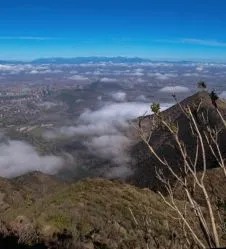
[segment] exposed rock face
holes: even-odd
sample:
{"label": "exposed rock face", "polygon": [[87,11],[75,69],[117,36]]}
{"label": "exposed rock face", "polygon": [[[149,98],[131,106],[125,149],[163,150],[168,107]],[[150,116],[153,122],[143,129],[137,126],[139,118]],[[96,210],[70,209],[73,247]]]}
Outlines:
{"label": "exposed rock face", "polygon": [[[145,144],[140,140],[132,149],[132,154],[135,159],[134,168],[135,172],[131,179],[134,184],[141,187],[148,187],[154,190],[158,190],[160,185],[156,177],[155,167],[163,167],[150,152]],[[208,118],[209,125],[213,127],[223,128],[223,124],[218,115],[216,109],[211,100],[207,92],[200,92],[180,102],[182,107],[190,106],[198,124],[200,131],[204,130],[206,126],[203,122],[202,114],[203,115]],[[180,166],[183,165],[182,159],[176,145],[174,138],[166,129],[159,125],[154,131],[150,143],[156,151],[158,155],[165,158],[176,171],[180,171]],[[187,153],[193,161],[196,149],[196,140],[192,134],[189,124],[189,120],[183,112],[178,104],[175,105],[162,113],[164,119],[169,120],[173,123],[179,125],[179,135],[180,139],[185,145],[187,149]],[[226,156],[226,148],[225,144],[226,138],[226,129],[222,129],[219,135],[219,142],[222,154]],[[217,163],[206,145],[207,167],[209,168],[213,168],[217,167]],[[142,126],[147,134],[150,129],[153,116],[146,116],[142,122]],[[218,107],[225,118],[226,116],[226,103],[222,100],[217,100]],[[198,165],[198,170],[202,170],[202,161],[200,158]],[[197,107],[201,100],[202,102],[199,112],[196,112]],[[169,173],[166,169],[164,174],[169,175]]]}

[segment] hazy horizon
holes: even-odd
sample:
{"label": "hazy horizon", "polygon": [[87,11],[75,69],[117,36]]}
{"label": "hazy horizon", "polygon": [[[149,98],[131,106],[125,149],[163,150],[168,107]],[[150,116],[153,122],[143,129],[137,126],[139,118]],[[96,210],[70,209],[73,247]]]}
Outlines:
{"label": "hazy horizon", "polygon": [[84,56],[80,55],[82,56],[49,56],[35,57],[27,59],[19,58],[8,58],[0,57],[0,61],[10,62],[21,63],[19,62],[27,63],[35,61],[41,59],[69,59],[67,60],[81,58],[87,59],[90,58],[104,58],[108,59],[117,58],[136,59],[147,60],[151,62],[181,62],[208,63],[226,63],[226,58],[224,59],[214,58],[210,59],[198,58],[153,58],[149,57],[131,56],[123,56],[119,55],[113,56],[98,56],[96,55]]}

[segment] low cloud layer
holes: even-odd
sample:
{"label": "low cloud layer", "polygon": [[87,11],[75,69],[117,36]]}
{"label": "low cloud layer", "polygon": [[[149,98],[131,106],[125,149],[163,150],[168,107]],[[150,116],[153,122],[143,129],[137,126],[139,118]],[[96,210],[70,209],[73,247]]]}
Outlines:
{"label": "low cloud layer", "polygon": [[61,168],[63,164],[63,160],[59,157],[53,156],[42,156],[38,154],[34,148],[30,145],[24,142],[11,140],[6,143],[2,143],[0,146],[0,177],[13,177],[21,175],[28,172],[35,171],[40,171],[44,173],[51,174],[56,174]]}
{"label": "low cloud layer", "polygon": [[72,80],[81,81],[89,81],[89,78],[86,77],[81,75],[72,75],[74,76],[70,76],[68,79]]}
{"label": "low cloud layer", "polygon": [[127,121],[142,115],[149,110],[149,103],[126,102],[122,103],[110,103],[99,109],[94,111],[88,109],[81,114],[78,120],[78,125],[74,126],[62,127],[59,132],[69,136],[74,135],[80,135],[97,136],[109,134],[118,134],[120,129],[128,127],[128,123]]}
{"label": "low cloud layer", "polygon": [[147,98],[142,94],[140,95],[137,97],[136,96],[136,101],[144,102],[147,101]]}
{"label": "low cloud layer", "polygon": [[55,107],[59,105],[58,104],[53,102],[45,101],[43,102],[38,104],[38,106],[43,108],[47,109],[47,110]]}
{"label": "low cloud layer", "polygon": [[41,65],[23,64],[0,64],[0,73],[13,74],[25,73],[28,74],[32,75],[43,74],[53,74],[60,73],[64,72],[62,70],[52,66],[48,65]]}
{"label": "low cloud layer", "polygon": [[[87,110],[81,114],[78,120],[78,124],[73,126],[66,126],[59,129],[55,134],[55,135],[63,134],[62,135],[82,137],[83,143],[89,151],[98,157],[111,161],[115,167],[108,169],[104,172],[107,177],[123,177],[128,175],[131,173],[130,164],[130,158],[127,150],[132,141],[127,136],[125,131],[127,130],[130,125],[128,121],[142,115],[147,112],[150,112],[150,103],[132,102],[124,102],[122,103],[109,103],[97,110]],[[162,104],[162,110],[163,110],[171,106],[171,104]],[[53,138],[54,134],[52,133],[47,134],[48,138]]]}
{"label": "low cloud layer", "polygon": [[80,135],[87,137],[86,141],[84,141],[84,145],[87,147],[90,152],[99,157],[112,161],[114,165],[118,165],[114,168],[106,170],[106,176],[111,177],[117,177],[120,175],[122,177],[126,176],[132,172],[128,166],[130,159],[127,152],[127,148],[131,142],[129,138],[123,132],[129,125],[127,121],[140,115],[143,115],[149,108],[149,104],[146,103],[126,102],[124,103],[112,103],[108,104],[96,111],[88,110],[86,111],[80,116],[79,121],[80,124],[74,127],[63,127],[60,131],[66,134],[75,135],[79,136]]}
{"label": "low cloud layer", "polygon": [[113,78],[103,77],[105,78],[101,78],[100,81],[100,82],[107,83],[113,83],[117,82],[117,79]]}
{"label": "low cloud layer", "polygon": [[126,100],[126,93],[124,92],[117,92],[115,93],[114,93],[111,95],[114,100],[120,102],[122,102]]}
{"label": "low cloud layer", "polygon": [[190,91],[189,88],[182,86],[168,86],[161,88],[159,91],[163,93],[186,93]]}
{"label": "low cloud layer", "polygon": [[168,79],[177,77],[178,75],[174,73],[162,73],[157,72],[153,73],[148,73],[149,78],[150,77],[153,77],[159,80],[168,80]]}
{"label": "low cloud layer", "polygon": [[111,135],[102,135],[97,137],[97,136],[93,137],[90,141],[85,143],[87,147],[91,149],[93,153],[98,154],[102,157],[107,159],[110,158],[112,159],[114,163],[118,164],[122,164],[125,165],[129,160],[128,156],[125,155],[125,151],[129,144],[130,144],[130,140],[125,136],[121,134],[115,134]]}
{"label": "low cloud layer", "polygon": [[226,99],[226,91],[225,91],[221,92],[222,93],[218,96],[221,97],[219,98]]}
{"label": "low cloud layer", "polygon": [[197,73],[192,72],[190,73],[184,73],[183,76],[188,77],[196,77],[201,76]]}

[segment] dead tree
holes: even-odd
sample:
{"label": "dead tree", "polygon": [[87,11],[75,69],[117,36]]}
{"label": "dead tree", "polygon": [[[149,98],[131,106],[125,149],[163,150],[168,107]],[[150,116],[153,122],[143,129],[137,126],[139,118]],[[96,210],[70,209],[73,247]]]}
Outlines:
{"label": "dead tree", "polygon": [[[154,104],[150,107],[153,113],[153,128],[147,136],[142,127],[142,118],[140,119],[139,126],[137,129],[141,138],[151,153],[170,174],[170,176],[174,178],[183,191],[186,197],[186,203],[182,209],[178,204],[178,201],[176,200],[173,186],[169,178],[165,176],[162,169],[156,167],[156,176],[166,188],[168,195],[167,197],[160,192],[159,193],[166,204],[176,213],[187,239],[189,234],[193,241],[201,248],[216,248],[221,246],[219,231],[218,227],[219,221],[219,217],[216,213],[215,204],[212,202],[204,180],[207,172],[207,164],[206,145],[207,145],[218,164],[223,170],[225,176],[226,178],[226,171],[224,163],[224,159],[220,150],[218,140],[219,130],[213,128],[208,125],[208,117],[202,113],[201,115],[206,126],[204,130],[201,130],[197,121],[196,115],[199,111],[202,101],[193,111],[190,106],[183,107],[178,103],[181,109],[181,110],[188,119],[190,128],[196,141],[196,151],[193,161],[189,156],[186,146],[180,138],[179,133],[179,126],[165,119],[161,113],[159,104]],[[156,127],[156,123],[161,124],[173,137],[176,143],[176,145],[183,162],[180,168],[180,173],[174,169],[164,157],[164,155],[159,155],[150,143],[153,131]],[[205,215],[202,206],[195,200],[194,193],[198,189],[202,193],[208,215]],[[226,123],[219,109],[214,105],[219,116],[222,121],[225,129],[226,127]],[[202,169],[200,174],[197,171],[197,167],[198,161],[201,162]],[[187,217],[188,209],[193,213],[192,217]],[[188,177],[192,177],[192,187],[188,181]],[[192,243],[189,238],[186,242]]]}

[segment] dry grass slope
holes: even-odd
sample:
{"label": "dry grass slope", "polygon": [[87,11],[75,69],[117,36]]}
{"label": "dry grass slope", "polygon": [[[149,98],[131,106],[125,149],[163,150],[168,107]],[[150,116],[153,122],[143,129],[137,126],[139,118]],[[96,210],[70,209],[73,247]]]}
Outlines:
{"label": "dry grass slope", "polygon": [[[29,244],[34,244],[40,242],[50,245],[59,243],[59,234],[71,234],[71,240],[66,248],[98,248],[145,248],[148,242],[150,248],[158,248],[158,244],[161,240],[161,248],[169,248],[170,243],[175,239],[178,243],[183,243],[183,237],[176,220],[171,219],[172,212],[167,208],[158,195],[147,189],[141,189],[115,181],[111,181],[100,179],[89,179],[73,184],[58,183],[51,178],[38,172],[9,181],[2,179],[0,180],[1,222],[1,230],[5,235],[13,233],[17,235],[20,241]],[[37,183],[41,183],[39,188],[37,188]]]}

